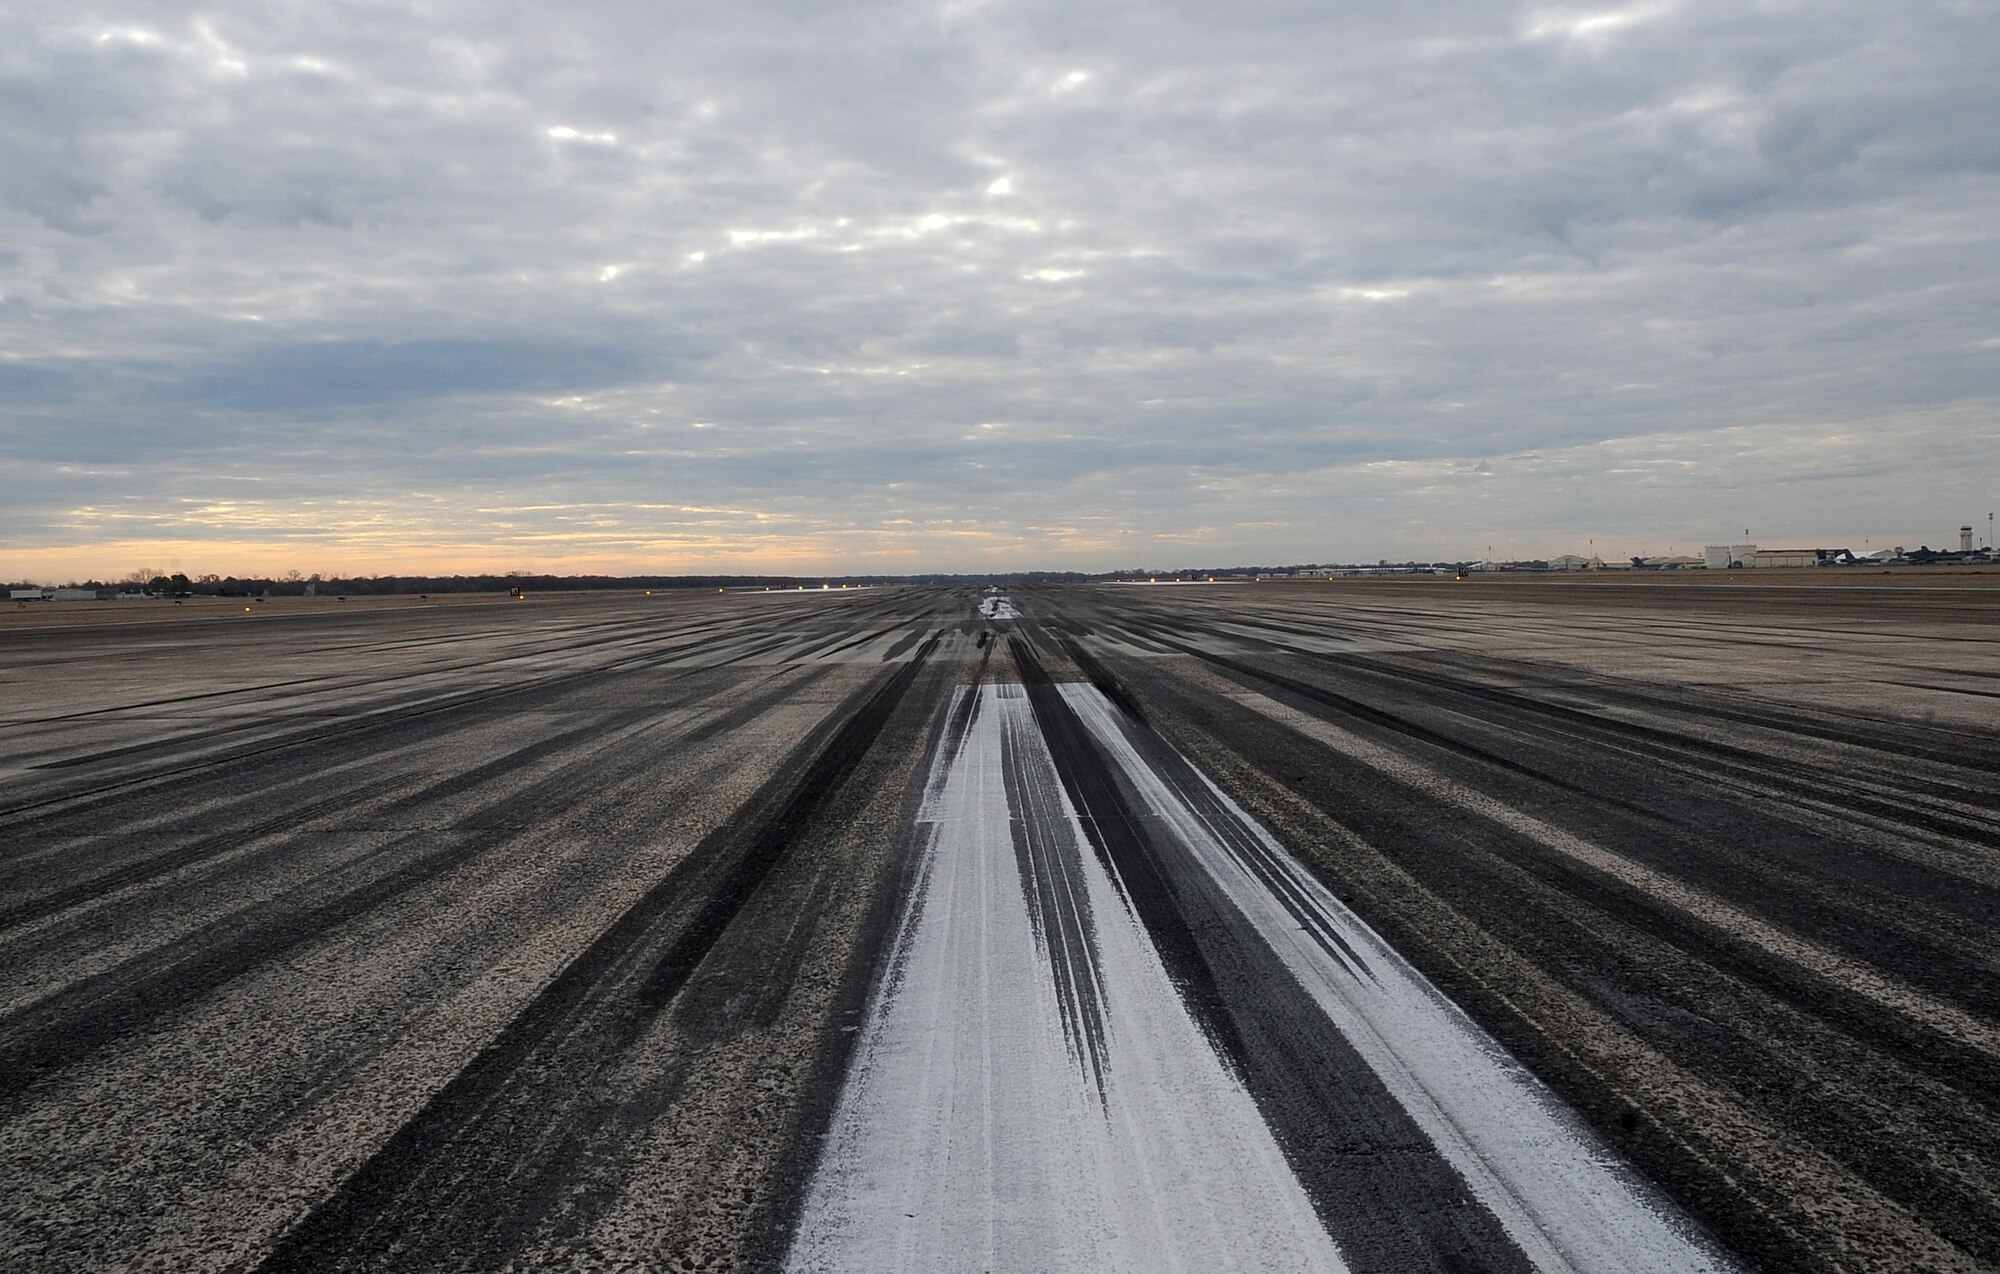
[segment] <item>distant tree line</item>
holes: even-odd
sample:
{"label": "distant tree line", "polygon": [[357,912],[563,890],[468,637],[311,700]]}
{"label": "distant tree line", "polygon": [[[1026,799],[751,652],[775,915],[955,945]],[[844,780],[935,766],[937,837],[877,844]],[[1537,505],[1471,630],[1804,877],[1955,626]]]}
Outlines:
{"label": "distant tree line", "polygon": [[[291,571],[279,577],[170,573],[142,567],[114,581],[90,580],[70,583],[64,587],[95,588],[101,593],[140,592],[161,597],[226,597],[328,595],[354,596],[504,592],[517,588],[524,592],[649,589],[787,588],[898,583],[944,585],[1080,582],[1110,576],[1091,576],[1074,572],[1022,572],[986,575],[949,574],[887,575],[760,575],[738,574],[613,576],[609,575],[560,575],[511,572],[502,574],[341,576]],[[33,582],[21,582],[11,587],[37,587]]]}

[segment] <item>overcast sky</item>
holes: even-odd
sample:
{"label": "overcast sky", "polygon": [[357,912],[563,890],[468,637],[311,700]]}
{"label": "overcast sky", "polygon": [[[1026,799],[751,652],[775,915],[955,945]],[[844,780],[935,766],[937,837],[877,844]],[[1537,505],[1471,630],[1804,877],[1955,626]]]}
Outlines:
{"label": "overcast sky", "polygon": [[111,577],[141,565],[201,571],[981,570],[1669,551],[1741,537],[1776,545],[1944,545],[2000,501],[2000,8],[1991,2],[1643,3],[1612,9],[1465,4],[825,4],[119,3],[16,1],[0,17],[0,575]]}

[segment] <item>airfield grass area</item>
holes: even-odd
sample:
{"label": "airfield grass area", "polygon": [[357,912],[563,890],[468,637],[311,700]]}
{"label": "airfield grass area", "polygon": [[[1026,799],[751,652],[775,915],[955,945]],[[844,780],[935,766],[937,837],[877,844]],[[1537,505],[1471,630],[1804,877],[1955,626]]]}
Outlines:
{"label": "airfield grass area", "polygon": [[[1291,1204],[1350,1269],[1547,1268],[1529,1228],[1561,1221],[1479,1193],[1479,1171],[1509,1187],[1505,1155],[1473,1143],[1456,1159],[1388,1061],[1323,1020],[1162,813],[1170,796],[1238,847],[1267,835],[1297,866],[1256,868],[1358,984],[1408,976],[1439,991],[1525,1072],[1691,1261],[1776,1270],[1978,1270],[2000,1263],[2000,574],[1719,572],[1710,577],[1485,578],[1015,589],[996,607],[974,588],[48,604],[0,613],[0,1261],[22,1270],[814,1268],[815,1252],[940,1252],[879,1239],[821,1169],[829,1143],[862,1175],[884,1127],[867,1076],[965,1076],[910,1063],[907,1044],[944,1019],[897,1017],[898,993],[972,987],[918,900],[947,897],[941,854],[976,840],[981,809],[1013,824],[1020,858],[989,865],[1035,936],[1011,957],[1064,978],[1051,1038],[1072,1051],[1108,1113],[1131,1038],[1101,1027],[1125,985],[1172,1039],[1216,1051],[1177,1084],[1240,1087],[1258,1138],[1233,1160],[1299,1183]],[[1010,1183],[973,1176],[943,1183],[995,1203]],[[1007,772],[980,795],[970,746]],[[1189,1243],[1223,1241],[1226,1212]]]}

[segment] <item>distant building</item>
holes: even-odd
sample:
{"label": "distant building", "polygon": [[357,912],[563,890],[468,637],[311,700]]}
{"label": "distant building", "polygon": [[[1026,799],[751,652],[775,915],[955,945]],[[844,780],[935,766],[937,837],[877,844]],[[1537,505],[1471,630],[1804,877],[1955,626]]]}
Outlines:
{"label": "distant building", "polygon": [[1817,552],[1810,549],[1791,550],[1787,549],[1757,550],[1751,556],[1747,564],[1754,569],[1816,567],[1819,561]]}
{"label": "distant building", "polygon": [[1758,552],[1756,544],[1741,543],[1728,545],[1710,545],[1703,548],[1703,564],[1706,569],[1719,570],[1747,566],[1751,557]]}
{"label": "distant building", "polygon": [[1571,554],[1563,554],[1548,559],[1548,569],[1555,571],[1579,571],[1590,568],[1593,559]]}
{"label": "distant building", "polygon": [[1850,564],[1857,560],[1849,549],[1813,548],[1804,549],[1760,550],[1753,554],[1748,565],[1757,568],[1789,568],[1827,566]]}
{"label": "distant building", "polygon": [[1963,553],[1970,553],[1974,550],[1973,535],[1973,528],[1969,525],[1962,525],[1959,534],[1960,542],[1959,551]]}

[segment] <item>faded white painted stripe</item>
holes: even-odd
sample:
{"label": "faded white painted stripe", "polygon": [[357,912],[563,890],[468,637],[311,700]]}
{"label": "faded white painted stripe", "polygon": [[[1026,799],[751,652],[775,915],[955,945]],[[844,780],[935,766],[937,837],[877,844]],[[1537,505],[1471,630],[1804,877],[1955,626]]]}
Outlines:
{"label": "faded white painted stripe", "polygon": [[1727,1269],[1676,1214],[1588,1132],[1571,1111],[1297,863],[1267,832],[1203,776],[1199,779],[1243,828],[1255,835],[1317,915],[1367,961],[1373,978],[1360,978],[1337,964],[1202,818],[1143,759],[1128,737],[1120,714],[1092,685],[1063,685],[1064,696],[1136,789],[1147,810],[1165,823],[1262,936],[1531,1260],[1549,1270],[1694,1272]]}
{"label": "faded white painted stripe", "polygon": [[[793,1270],[935,1271],[1008,1269],[1057,1271],[1278,1270],[1341,1271],[1344,1266],[1249,1095],[1226,1070],[1189,1016],[1143,932],[1084,842],[1020,687],[984,687],[968,736],[925,811],[934,821],[917,892],[893,950],[891,975],[870,1009],[788,1260]],[[1065,1041],[1048,956],[1036,944],[1016,864],[1002,772],[1003,739],[1012,740],[1025,782],[1046,785],[1063,810],[1068,851],[1083,863],[1108,1016],[1103,1099]]]}
{"label": "faded white painted stripe", "polygon": [[1229,697],[1315,741],[1436,799],[1497,823],[1699,919],[1716,930],[1761,949],[1845,991],[1859,995],[1970,1047],[2000,1058],[2000,1028],[1881,971],[1758,918],[1701,889],[1651,869],[1607,847],[1575,835],[1431,769],[1404,754],[1252,691]]}

